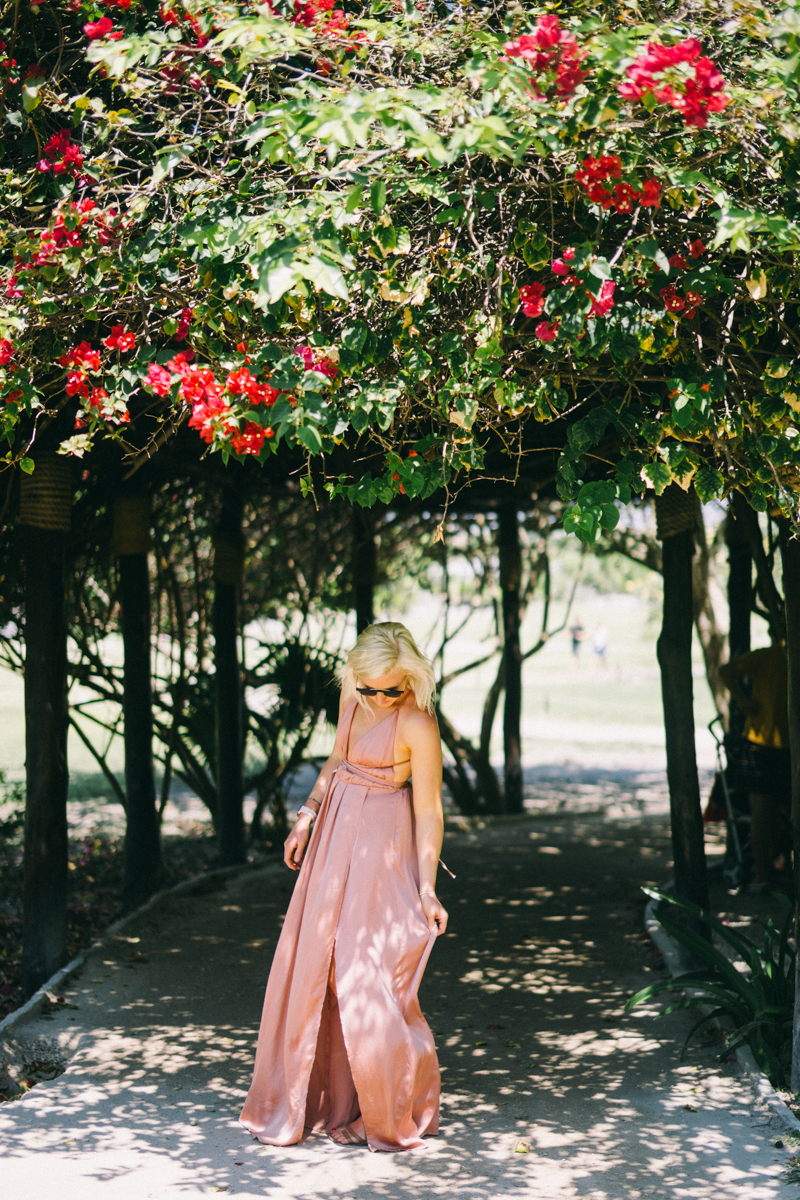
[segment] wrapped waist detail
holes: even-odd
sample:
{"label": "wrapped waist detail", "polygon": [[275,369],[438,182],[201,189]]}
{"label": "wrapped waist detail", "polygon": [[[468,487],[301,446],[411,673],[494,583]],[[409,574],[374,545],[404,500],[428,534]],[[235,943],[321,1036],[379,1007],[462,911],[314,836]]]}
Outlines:
{"label": "wrapped waist detail", "polygon": [[410,790],[411,786],[410,780],[398,785],[390,778],[386,778],[385,772],[392,771],[393,767],[370,769],[358,764],[353,763],[345,758],[336,769],[335,775],[340,781],[379,790],[391,791]]}

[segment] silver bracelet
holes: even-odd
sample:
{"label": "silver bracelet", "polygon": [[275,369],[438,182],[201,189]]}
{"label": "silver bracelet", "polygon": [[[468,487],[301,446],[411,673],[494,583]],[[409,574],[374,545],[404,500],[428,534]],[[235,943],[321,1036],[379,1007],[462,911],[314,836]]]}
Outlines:
{"label": "silver bracelet", "polygon": [[299,808],[297,813],[298,819],[301,814],[308,814],[312,819],[316,819],[318,813],[313,810],[304,804],[304,805]]}

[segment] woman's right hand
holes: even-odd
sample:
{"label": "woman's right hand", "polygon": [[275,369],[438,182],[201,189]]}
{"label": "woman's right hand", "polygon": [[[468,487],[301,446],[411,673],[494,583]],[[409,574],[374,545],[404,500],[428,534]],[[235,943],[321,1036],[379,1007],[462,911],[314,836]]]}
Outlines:
{"label": "woman's right hand", "polygon": [[284,843],[284,862],[292,870],[299,871],[303,860],[310,833],[310,819],[305,815],[301,815],[296,822]]}

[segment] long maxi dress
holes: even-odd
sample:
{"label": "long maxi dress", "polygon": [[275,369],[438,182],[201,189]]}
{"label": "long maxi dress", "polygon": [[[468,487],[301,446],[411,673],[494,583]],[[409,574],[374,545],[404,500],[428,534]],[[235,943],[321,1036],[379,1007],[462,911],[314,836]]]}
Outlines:
{"label": "long maxi dress", "polygon": [[239,1120],[260,1142],[280,1146],[298,1142],[305,1128],[329,1131],[362,1116],[370,1150],[396,1151],[419,1147],[423,1135],[438,1133],[440,1074],[432,1033],[421,1012],[416,993],[437,932],[429,932],[420,901],[411,786],[395,786],[393,764],[397,711],[368,730],[347,753],[355,705],[354,700],[339,721],[336,740],[343,757],[329,784],[295,886],[269,976],[257,1046],[253,1080]]}

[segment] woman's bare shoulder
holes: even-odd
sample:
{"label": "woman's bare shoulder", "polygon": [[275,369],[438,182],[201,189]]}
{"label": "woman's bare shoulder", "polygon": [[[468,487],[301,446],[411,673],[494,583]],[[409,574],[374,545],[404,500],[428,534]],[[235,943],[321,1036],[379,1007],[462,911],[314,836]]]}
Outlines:
{"label": "woman's bare shoulder", "polygon": [[439,731],[436,717],[425,710],[420,709],[414,704],[407,704],[400,710],[400,726],[398,731],[406,742],[410,744],[410,740],[420,741],[439,740]]}

